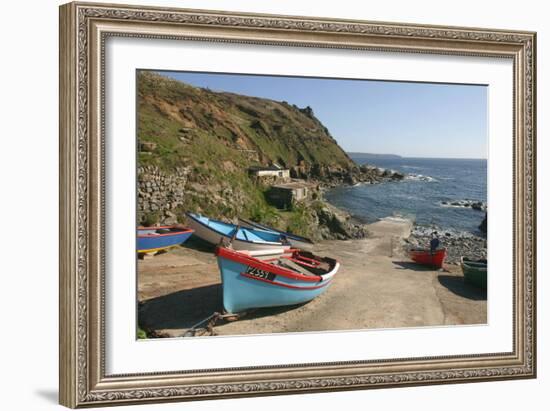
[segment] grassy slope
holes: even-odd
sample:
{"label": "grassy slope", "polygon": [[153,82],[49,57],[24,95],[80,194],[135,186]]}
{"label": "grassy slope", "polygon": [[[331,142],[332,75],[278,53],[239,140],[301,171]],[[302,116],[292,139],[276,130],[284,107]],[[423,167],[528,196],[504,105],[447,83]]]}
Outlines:
{"label": "grassy slope", "polygon": [[[247,175],[247,168],[253,165],[267,165],[275,162],[290,167],[302,164],[348,167],[354,164],[337,144],[322,124],[311,114],[287,103],[227,93],[219,93],[195,87],[149,72],[141,72],[138,76],[138,142],[156,142],[156,148],[150,153],[139,153],[139,165],[155,165],[166,171],[183,166],[192,168],[190,183],[208,188],[206,192],[190,190],[185,209],[197,210],[214,216],[232,218],[238,215],[276,225],[283,229],[292,228],[296,233],[309,234],[307,224],[311,220],[302,209],[283,213],[266,204],[263,193],[266,187],[257,187]],[[254,150],[258,157],[254,159],[243,150]]]}

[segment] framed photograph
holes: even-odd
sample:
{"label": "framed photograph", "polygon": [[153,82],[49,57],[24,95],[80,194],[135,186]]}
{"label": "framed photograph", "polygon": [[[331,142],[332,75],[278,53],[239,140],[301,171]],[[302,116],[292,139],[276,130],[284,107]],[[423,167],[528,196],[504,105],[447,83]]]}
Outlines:
{"label": "framed photograph", "polygon": [[535,109],[536,34],[529,32],[358,21],[69,2],[60,11],[60,403],[71,408],[159,401],[190,400],[529,378],[536,377]]}

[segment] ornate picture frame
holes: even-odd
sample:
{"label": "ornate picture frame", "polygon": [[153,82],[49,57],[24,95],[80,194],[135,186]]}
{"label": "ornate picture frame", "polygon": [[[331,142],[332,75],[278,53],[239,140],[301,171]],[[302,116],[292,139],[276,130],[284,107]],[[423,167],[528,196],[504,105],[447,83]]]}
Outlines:
{"label": "ornate picture frame", "polygon": [[[529,32],[371,22],[253,14],[84,3],[70,3],[60,7],[60,403],[70,408],[134,403],[206,399],[451,383],[536,378],[536,33]],[[105,368],[105,206],[105,118],[105,42],[112,37],[152,39],[191,40],[225,43],[384,51],[441,55],[509,58],[513,63],[513,199],[514,274],[513,279],[513,351],[471,355],[347,361],[165,372],[107,375]]]}

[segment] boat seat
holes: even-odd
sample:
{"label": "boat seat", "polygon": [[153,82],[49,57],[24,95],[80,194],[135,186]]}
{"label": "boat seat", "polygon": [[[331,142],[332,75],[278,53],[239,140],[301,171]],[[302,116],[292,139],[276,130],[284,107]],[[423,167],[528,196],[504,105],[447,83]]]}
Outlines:
{"label": "boat seat", "polygon": [[307,268],[300,265],[286,258],[279,258],[281,259],[277,260],[276,264],[282,267],[299,273],[305,275],[312,275],[319,276],[322,274],[314,271],[321,271],[311,268]]}

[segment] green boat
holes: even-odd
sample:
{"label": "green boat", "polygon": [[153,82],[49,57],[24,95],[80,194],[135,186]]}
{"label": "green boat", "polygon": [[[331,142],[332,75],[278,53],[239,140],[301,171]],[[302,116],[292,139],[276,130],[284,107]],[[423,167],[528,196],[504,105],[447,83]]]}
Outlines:
{"label": "green boat", "polygon": [[485,289],[487,288],[487,259],[473,260],[463,257],[461,259],[461,264],[464,276],[465,282],[469,283],[478,287]]}

